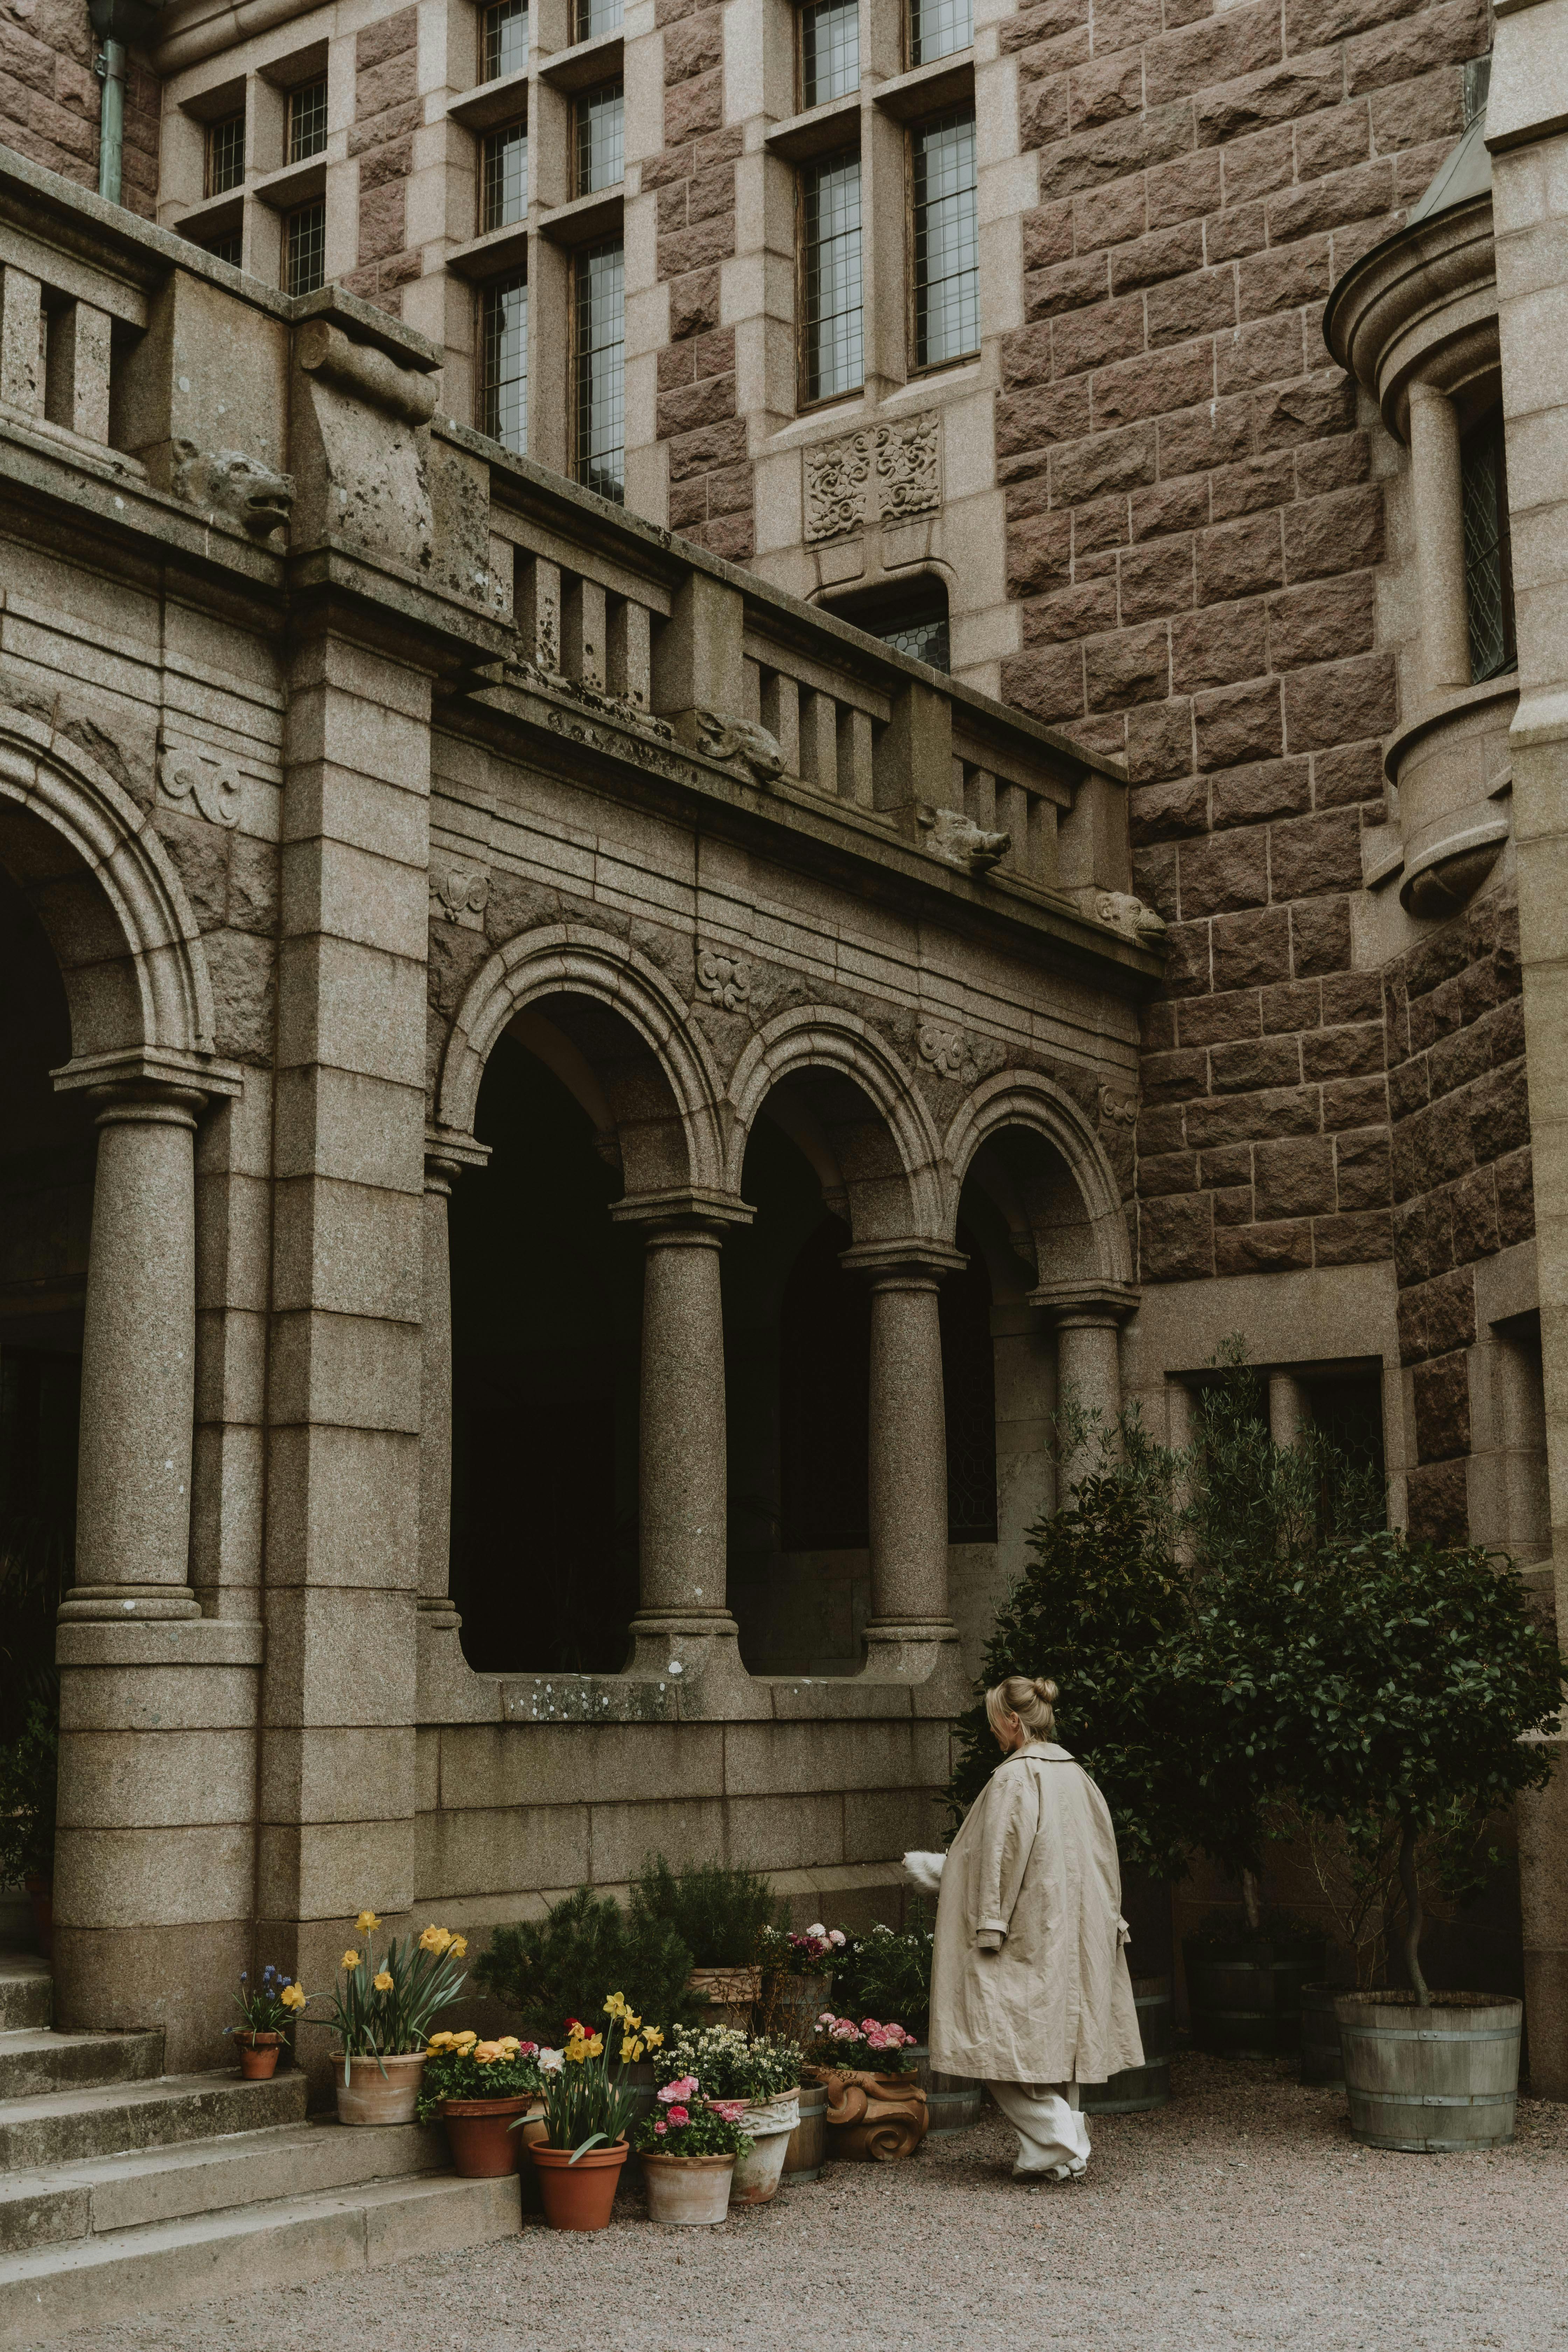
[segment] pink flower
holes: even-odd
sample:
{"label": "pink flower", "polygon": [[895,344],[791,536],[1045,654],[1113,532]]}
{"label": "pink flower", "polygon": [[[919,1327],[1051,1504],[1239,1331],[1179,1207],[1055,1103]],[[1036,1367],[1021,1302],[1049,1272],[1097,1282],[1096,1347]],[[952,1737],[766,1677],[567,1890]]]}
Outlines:
{"label": "pink flower", "polygon": [[657,2136],[666,2136],[668,2129],[668,2126],[665,2120],[661,2119],[656,2122],[654,2126]]}
{"label": "pink flower", "polygon": [[524,2042],[519,2044],[518,2057],[531,2057],[538,2054],[538,2045],[531,2042]]}
{"label": "pink flower", "polygon": [[687,2076],[664,2086],[658,2094],[658,2100],[668,2105],[689,2098],[699,2089],[698,2079],[694,2076]]}
{"label": "pink flower", "polygon": [[679,2127],[687,2125],[689,2120],[689,2110],[683,2105],[670,2106],[668,2119],[670,2123]]}
{"label": "pink flower", "polygon": [[830,1945],[840,1948],[846,1943],[846,1937],[843,1931],[835,1929],[828,1931],[827,1940]]}
{"label": "pink flower", "polygon": [[836,2022],[833,2012],[826,2010],[819,2013],[816,2021],[818,2026],[830,2029]]}
{"label": "pink flower", "polygon": [[708,2103],[712,2111],[727,2123],[732,2124],[737,2123],[745,2111],[747,2103],[744,2099],[733,2100],[711,2100]]}

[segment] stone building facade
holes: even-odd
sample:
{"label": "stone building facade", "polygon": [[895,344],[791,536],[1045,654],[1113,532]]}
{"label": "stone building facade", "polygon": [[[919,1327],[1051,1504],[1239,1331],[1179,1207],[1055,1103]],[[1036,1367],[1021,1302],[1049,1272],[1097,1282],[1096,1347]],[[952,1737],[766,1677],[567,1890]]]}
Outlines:
{"label": "stone building facade", "polygon": [[[637,1840],[615,1775],[730,1851],[882,1885],[942,1779],[936,1727],[1029,1513],[1049,1498],[1046,1427],[1060,1375],[1179,1437],[1194,1383],[1234,1332],[1264,1372],[1282,1434],[1314,1413],[1380,1456],[1393,1509],[1416,1531],[1506,1546],[1551,1606],[1565,1507],[1558,1092],[1564,0],[121,0],[133,89],[160,121],[154,195],[126,137],[125,202],[158,225],[142,234],[17,165],[15,201],[101,274],[86,296],[62,261],[5,310],[5,415],[86,467],[81,438],[146,468],[140,527],[194,565],[227,563],[198,660],[249,684],[175,687],[194,651],[128,698],[23,680],[52,742],[127,765],[119,781],[174,862],[212,990],[195,1192],[202,1285],[189,1584],[226,1707],[261,1675],[265,1889],[212,1931],[278,1920],[310,1951],[351,1894],[342,1856],[384,1853],[388,1886],[448,1893],[479,1925],[581,1874],[615,1884]],[[562,1706],[560,1628],[526,1655],[508,1633],[486,1564],[507,1526],[485,1439],[520,1418],[556,1428],[486,1304],[505,1139],[542,1118],[584,1172],[534,1208],[564,1220],[597,1183],[616,1235],[595,1276],[599,1354],[574,1366],[583,1484],[601,1497],[600,1559],[637,1631],[630,1677],[573,1669],[570,1707],[606,1710],[592,1794],[537,1711]],[[288,1073],[338,1047],[309,1002],[375,903],[385,933],[353,946],[426,973],[431,1025],[417,1076],[401,1032],[390,1064],[360,1071],[411,1113],[424,1086],[423,1290],[411,1293],[405,1130],[378,1173],[356,1157],[375,1122]],[[1537,2083],[1568,2092],[1568,1823],[1562,1780],[1521,1814],[1524,1979]],[[946,1365],[914,1399],[884,1388],[814,1516],[794,1465],[848,1424],[763,1370],[826,1328],[892,1381],[894,1364]],[[37,98],[6,136],[48,171],[91,179],[79,26],[0,10]],[[401,1561],[387,1601],[385,1688],[414,1691],[391,1625],[422,1604],[420,1695],[353,1733],[333,1592],[362,1589],[371,1545]],[[650,1329],[710,1337],[723,1265],[728,1559],[716,1545],[712,1383],[705,1399],[650,1371]],[[337,1822],[320,1757],[385,1740],[398,1794],[384,1827]],[[204,523],[239,510],[223,450],[296,478],[284,541]],[[355,797],[372,791],[374,836],[321,828],[315,767],[353,713]],[[378,1349],[329,1353],[349,1223]],[[894,1589],[884,1475],[920,1517],[915,1585]],[[350,878],[363,856],[428,884],[429,922]],[[94,509],[89,571],[129,579],[121,516]],[[16,594],[46,615],[98,610],[51,573]],[[91,1164],[79,1095],[37,1118]],[[1038,1141],[1006,1141],[973,1174],[985,1104]],[[745,1158],[757,1104],[773,1101],[778,1160]],[[643,1282],[641,1402],[623,1375]],[[289,845],[313,840],[321,872],[290,888]],[[44,625],[29,606],[4,649],[14,667]],[[777,1851],[747,1843],[795,1791]],[[411,1566],[407,1482],[417,1475],[422,1566]],[[945,1505],[910,1463],[945,1454]]]}

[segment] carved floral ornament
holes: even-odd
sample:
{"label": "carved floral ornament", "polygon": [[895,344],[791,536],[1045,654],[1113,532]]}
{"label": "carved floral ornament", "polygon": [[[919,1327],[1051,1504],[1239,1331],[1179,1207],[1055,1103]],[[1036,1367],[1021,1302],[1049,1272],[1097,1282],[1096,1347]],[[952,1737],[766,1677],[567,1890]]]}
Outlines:
{"label": "carved floral ornament", "polygon": [[454,866],[442,869],[432,869],[429,879],[430,892],[451,920],[458,922],[482,915],[488,902],[489,877],[486,872]]}
{"label": "carved floral ornament", "polygon": [[238,771],[229,761],[189,744],[164,745],[160,750],[159,782],[166,800],[196,812],[212,822],[230,829],[239,824],[242,786]]}
{"label": "carved floral ornament", "polygon": [[921,1022],[917,1034],[918,1049],[921,1060],[931,1066],[941,1076],[954,1079],[961,1077],[966,1052],[966,1042],[963,1029],[942,1022],[928,1020]]}
{"label": "carved floral ornament", "polygon": [[805,450],[805,537],[808,543],[828,540],[878,522],[895,521],[936,509],[941,503],[940,418],[934,413],[900,423],[871,425],[849,436]]}
{"label": "carved floral ornament", "polygon": [[700,950],[697,960],[697,976],[700,988],[719,1008],[733,1013],[743,1010],[751,996],[752,969],[748,959],[727,951],[706,949]]}

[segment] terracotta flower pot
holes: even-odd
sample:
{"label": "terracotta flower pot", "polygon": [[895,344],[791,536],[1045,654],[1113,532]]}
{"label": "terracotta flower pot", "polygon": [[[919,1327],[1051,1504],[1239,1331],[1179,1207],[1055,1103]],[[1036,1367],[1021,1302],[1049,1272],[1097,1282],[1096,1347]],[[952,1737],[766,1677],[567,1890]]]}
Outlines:
{"label": "terracotta flower pot", "polygon": [[899,2075],[859,2071],[823,2071],[828,2095],[826,2114],[829,2158],[843,2160],[897,2161],[912,2156],[926,2133],[929,2119],[926,2095],[915,2074]]}
{"label": "terracotta flower pot", "polygon": [[608,2226],[616,2190],[630,2150],[624,2139],[610,2147],[599,2147],[574,2159],[572,2151],[535,2143],[530,2149],[546,2220],[552,2229],[595,2231]]}
{"label": "terracotta flower pot", "polygon": [[749,2107],[740,2119],[740,2129],[753,2142],[751,2151],[736,2158],[730,2191],[731,2203],[750,2204],[771,2200],[778,2190],[791,2138],[800,2120],[799,2092],[790,2091],[767,2103]]}
{"label": "terracotta flower pot", "polygon": [[412,2124],[426,2052],[353,2058],[349,2080],[345,2082],[345,2057],[341,2052],[333,2054],[338,2121],[342,2125],[369,2126]]}
{"label": "terracotta flower pot", "polygon": [[238,2049],[241,2075],[244,2080],[267,2080],[274,2074],[281,2055],[284,2038],[280,2032],[258,2030],[237,2032],[233,2037]]}
{"label": "terracotta flower pot", "polygon": [[503,2177],[521,2168],[526,2126],[511,2128],[517,2118],[542,2106],[533,2095],[526,2094],[494,2099],[444,2099],[438,2109],[446,2126],[455,2168],[461,2178]]}
{"label": "terracotta flower pot", "polygon": [[725,2221],[736,2158],[726,2155],[668,2155],[643,2150],[641,2155],[650,2221],[665,2226],[715,2226]]}

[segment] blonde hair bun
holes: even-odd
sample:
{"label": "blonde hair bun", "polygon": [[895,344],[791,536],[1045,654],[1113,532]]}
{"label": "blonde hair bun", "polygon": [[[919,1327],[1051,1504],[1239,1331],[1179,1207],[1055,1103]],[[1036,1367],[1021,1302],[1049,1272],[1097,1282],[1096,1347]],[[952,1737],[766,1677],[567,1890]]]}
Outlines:
{"label": "blonde hair bun", "polygon": [[1032,1738],[1049,1739],[1055,1731],[1054,1704],[1058,1695],[1058,1686],[1048,1677],[1031,1678],[1021,1675],[1009,1675],[985,1694],[986,1715],[994,1728],[998,1727],[1004,1717],[1015,1717]]}

